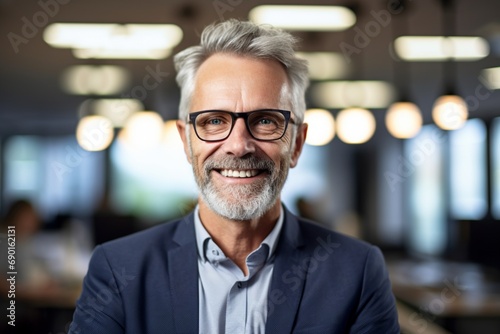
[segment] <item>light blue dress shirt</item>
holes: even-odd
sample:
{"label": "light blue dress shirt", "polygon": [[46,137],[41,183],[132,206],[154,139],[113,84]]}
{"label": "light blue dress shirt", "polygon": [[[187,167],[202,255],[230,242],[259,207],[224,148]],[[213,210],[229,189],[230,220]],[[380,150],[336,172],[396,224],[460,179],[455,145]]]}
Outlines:
{"label": "light blue dress shirt", "polygon": [[200,220],[197,206],[195,213],[195,228],[198,251],[199,291],[199,327],[200,333],[207,334],[229,333],[248,334],[264,333],[267,316],[267,297],[270,286],[274,263],[274,255],[283,222],[283,208],[281,208],[280,216],[275,226],[259,247],[247,256],[246,263],[249,275],[245,276],[239,267],[223,253],[207,232]]}

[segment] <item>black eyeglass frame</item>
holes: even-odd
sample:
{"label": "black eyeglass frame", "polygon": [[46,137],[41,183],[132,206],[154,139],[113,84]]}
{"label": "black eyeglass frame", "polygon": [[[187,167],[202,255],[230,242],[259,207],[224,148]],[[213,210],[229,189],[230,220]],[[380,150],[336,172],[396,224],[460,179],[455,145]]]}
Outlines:
{"label": "black eyeglass frame", "polygon": [[[206,110],[190,113],[188,116],[188,123],[193,125],[196,134],[199,139],[206,142],[217,142],[226,140],[230,135],[238,118],[243,118],[245,123],[246,128],[250,135],[256,140],[266,142],[275,141],[281,139],[285,134],[287,130],[289,123],[296,125],[295,121],[291,118],[291,111],[278,109],[262,109],[254,110],[247,112],[233,112],[222,110],[215,110]],[[248,121],[250,115],[256,112],[267,112],[265,111],[276,112],[281,113],[285,119],[285,126],[282,134],[280,137],[273,139],[262,139],[255,137],[250,128]],[[202,139],[198,133],[195,121],[199,114],[209,113],[207,112],[220,112],[231,115],[232,121],[231,127],[227,135],[223,138],[214,140],[210,140]]]}

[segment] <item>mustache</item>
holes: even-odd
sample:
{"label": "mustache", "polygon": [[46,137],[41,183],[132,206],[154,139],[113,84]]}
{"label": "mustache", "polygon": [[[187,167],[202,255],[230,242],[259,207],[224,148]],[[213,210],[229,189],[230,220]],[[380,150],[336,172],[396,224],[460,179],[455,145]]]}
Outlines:
{"label": "mustache", "polygon": [[207,160],[204,165],[204,169],[207,174],[214,169],[255,169],[264,170],[270,173],[274,170],[275,164],[272,160],[260,158],[254,155],[250,155],[243,158],[239,158],[231,156],[225,156],[219,159],[212,157]]}

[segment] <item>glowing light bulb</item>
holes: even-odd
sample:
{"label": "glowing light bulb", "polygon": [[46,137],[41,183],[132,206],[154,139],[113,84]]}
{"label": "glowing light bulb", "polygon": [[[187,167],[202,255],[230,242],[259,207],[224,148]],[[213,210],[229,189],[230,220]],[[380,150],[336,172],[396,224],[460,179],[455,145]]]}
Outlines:
{"label": "glowing light bulb", "polygon": [[365,109],[359,108],[349,108],[341,111],[337,116],[337,134],[340,139],[346,143],[353,144],[359,144],[364,143],[372,137],[375,131],[376,125],[375,119],[372,113]]}
{"label": "glowing light bulb", "polygon": [[126,123],[124,130],[123,138],[127,145],[140,149],[149,148],[161,142],[163,131],[163,121],[160,115],[153,111],[142,111],[133,114]]}
{"label": "glowing light bulb", "polygon": [[388,109],[385,120],[388,131],[393,137],[404,139],[414,137],[421,129],[423,121],[421,113],[418,107],[414,103],[408,102],[396,102]]}
{"label": "glowing light bulb", "polygon": [[308,124],[308,131],[306,139],[306,143],[310,145],[317,146],[322,146],[327,144],[334,138],[335,134],[335,122],[333,117],[330,112],[324,109],[310,109],[306,111],[305,116],[304,122]]}
{"label": "glowing light bulb", "polygon": [[88,151],[100,151],[106,149],[112,142],[114,135],[113,123],[107,117],[96,115],[91,115],[81,118],[77,126],[76,133],[77,142],[82,148]]}
{"label": "glowing light bulb", "polygon": [[459,96],[455,95],[445,95],[438,98],[435,102],[433,107],[432,116],[435,123],[441,128],[445,130],[455,130],[460,128],[464,125],[466,121],[468,116],[468,112],[467,105],[463,99]]}

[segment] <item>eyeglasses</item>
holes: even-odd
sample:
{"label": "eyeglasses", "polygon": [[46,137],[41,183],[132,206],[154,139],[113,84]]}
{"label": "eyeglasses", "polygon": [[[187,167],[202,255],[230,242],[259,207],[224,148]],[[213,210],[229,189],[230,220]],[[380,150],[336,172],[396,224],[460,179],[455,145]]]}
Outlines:
{"label": "eyeglasses", "polygon": [[290,111],[275,109],[264,109],[247,112],[238,113],[216,110],[210,110],[195,112],[189,114],[189,123],[194,124],[194,129],[196,134],[201,141],[212,142],[221,141],[227,139],[231,133],[237,118],[243,118],[248,131],[254,139],[261,141],[272,141],[281,139],[284,135],[287,129],[289,122],[295,124]]}

